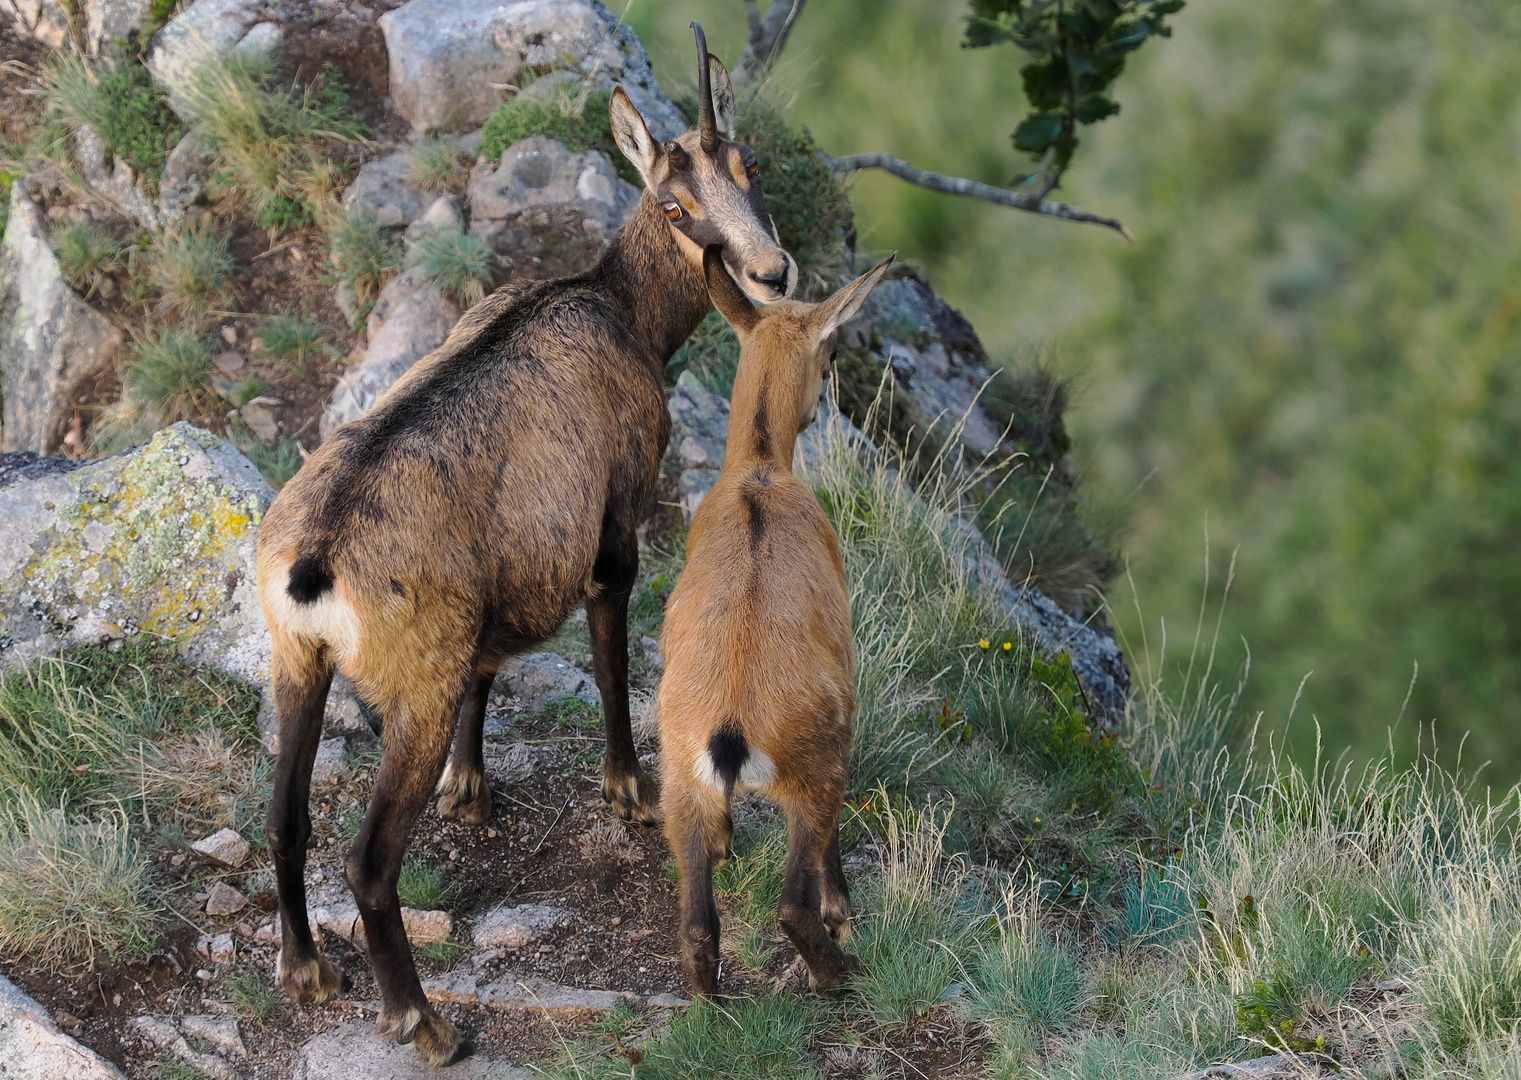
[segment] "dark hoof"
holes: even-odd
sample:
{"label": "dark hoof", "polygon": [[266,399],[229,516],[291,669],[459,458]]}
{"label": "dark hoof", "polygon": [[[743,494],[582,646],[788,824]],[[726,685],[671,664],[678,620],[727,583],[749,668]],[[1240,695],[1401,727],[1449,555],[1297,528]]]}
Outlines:
{"label": "dark hoof", "polygon": [[457,769],[451,760],[438,786],[437,810],[440,818],[475,825],[486,825],[491,818],[492,802],[489,786],[483,773],[472,768]]}
{"label": "dark hoof", "polygon": [[401,1045],[413,1044],[428,1067],[445,1067],[456,1063],[469,1055],[471,1048],[454,1025],[440,1016],[429,1006],[411,1008],[401,1013],[392,1013],[383,1009],[377,1024],[377,1030],[381,1037],[391,1039]]}
{"label": "dark hoof", "polygon": [[603,798],[620,818],[637,824],[655,825],[660,823],[658,783],[644,770],[636,766],[632,774],[610,775],[604,762],[604,781],[602,791]]}
{"label": "dark hoof", "polygon": [[286,953],[282,948],[277,964],[277,977],[281,986],[289,997],[301,1004],[320,1003],[328,1001],[350,987],[349,981],[331,962],[320,956],[287,964]]}

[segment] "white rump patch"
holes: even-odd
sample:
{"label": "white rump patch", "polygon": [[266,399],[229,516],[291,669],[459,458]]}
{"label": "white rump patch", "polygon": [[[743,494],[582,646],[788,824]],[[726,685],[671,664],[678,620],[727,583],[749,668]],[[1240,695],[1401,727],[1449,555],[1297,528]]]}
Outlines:
{"label": "white rump patch", "polygon": [[[751,790],[764,790],[776,781],[775,763],[768,756],[754,747],[750,747],[748,756],[736,780],[735,795]],[[704,752],[694,765],[697,780],[721,793],[725,791],[723,779],[716,769],[710,753]]]}
{"label": "white rump patch", "polygon": [[357,656],[359,651],[359,623],[355,613],[348,603],[341,598],[335,586],[310,603],[300,603],[291,597],[288,590],[290,568],[286,567],[264,584],[263,597],[267,610],[280,627],[290,633],[319,639],[332,649],[340,664]]}

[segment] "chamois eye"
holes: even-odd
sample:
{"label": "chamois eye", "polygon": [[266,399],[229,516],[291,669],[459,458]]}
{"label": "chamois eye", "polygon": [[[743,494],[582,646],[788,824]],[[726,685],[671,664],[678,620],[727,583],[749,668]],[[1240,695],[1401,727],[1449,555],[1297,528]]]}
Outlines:
{"label": "chamois eye", "polygon": [[662,209],[669,220],[674,221],[680,220],[684,216],[684,212],[678,202],[674,201],[669,201],[662,204]]}
{"label": "chamois eye", "polygon": [[757,160],[751,159],[745,164],[745,171],[748,178],[754,179],[758,174],[760,170]]}

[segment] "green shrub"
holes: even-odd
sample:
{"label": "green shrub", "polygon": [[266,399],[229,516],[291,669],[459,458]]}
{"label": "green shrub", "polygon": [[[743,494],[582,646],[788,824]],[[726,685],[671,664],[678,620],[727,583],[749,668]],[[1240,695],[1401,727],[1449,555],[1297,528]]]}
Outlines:
{"label": "green shrub", "polygon": [[213,307],[230,301],[234,288],[233,278],[238,265],[231,251],[229,234],[220,230],[208,219],[197,222],[184,222],[179,228],[161,233],[154,240],[147,256],[149,284],[160,294],[159,311],[197,322],[204,318]]}
{"label": "green shrub", "polygon": [[428,231],[412,245],[408,255],[410,265],[417,267],[445,294],[465,308],[480,302],[494,283],[497,260],[488,243],[476,233],[458,231],[448,228],[439,228]]}
{"label": "green shrub", "polygon": [[398,246],[380,225],[375,215],[363,210],[352,210],[343,214],[335,215],[328,228],[329,251],[337,282],[353,291],[359,304],[361,318],[368,314],[385,280],[396,272],[400,264],[400,254]]}
{"label": "green shrub", "polygon": [[58,52],[44,67],[40,82],[47,113],[72,132],[88,126],[103,140],[108,154],[122,159],[151,184],[159,178],[168,155],[183,131],[164,94],[141,63],[131,58],[103,59],[92,64],[72,53]]}
{"label": "green shrub", "polygon": [[209,342],[185,326],[163,326],[150,329],[137,338],[122,376],[124,396],[142,409],[145,417],[155,430],[180,420],[203,420],[213,413],[217,400],[209,384],[215,370],[213,364],[214,350]]}
{"label": "green shrub", "polygon": [[409,859],[403,862],[398,880],[398,895],[403,903],[415,908],[427,910],[441,908],[447,898],[449,890],[440,871],[415,859]]}
{"label": "green shrub", "polygon": [[479,157],[484,160],[496,159],[510,146],[532,136],[543,136],[559,140],[576,154],[594,148],[608,157],[620,177],[642,188],[643,182],[637,171],[618,149],[611,133],[609,113],[610,93],[587,85],[563,83],[555,84],[548,93],[535,92],[526,87],[508,101],[495,109],[485,124],[478,150]]}
{"label": "green shrub", "polygon": [[266,973],[254,967],[241,965],[217,980],[216,986],[230,1001],[240,1018],[261,1028],[266,1028],[285,1014],[289,1003],[284,993],[277,988]]}
{"label": "green shrub", "polygon": [[644,1060],[637,1071],[642,1080],[691,1080],[694,1076],[710,1080],[813,1080],[821,1074],[809,1059],[808,1046],[821,1029],[822,1013],[814,1001],[796,996],[773,994],[722,1006],[702,999],[672,1015],[669,1030],[644,1049]]}

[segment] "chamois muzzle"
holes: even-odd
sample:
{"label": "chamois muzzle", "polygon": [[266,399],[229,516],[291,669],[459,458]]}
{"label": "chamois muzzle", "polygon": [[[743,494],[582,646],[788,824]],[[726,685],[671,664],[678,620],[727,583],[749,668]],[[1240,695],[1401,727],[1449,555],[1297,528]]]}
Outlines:
{"label": "chamois muzzle", "polygon": [[716,154],[720,140],[713,105],[711,79],[709,69],[709,58],[704,32],[699,23],[693,21],[691,25],[696,39],[698,66],[698,128],[702,150],[711,155]]}

